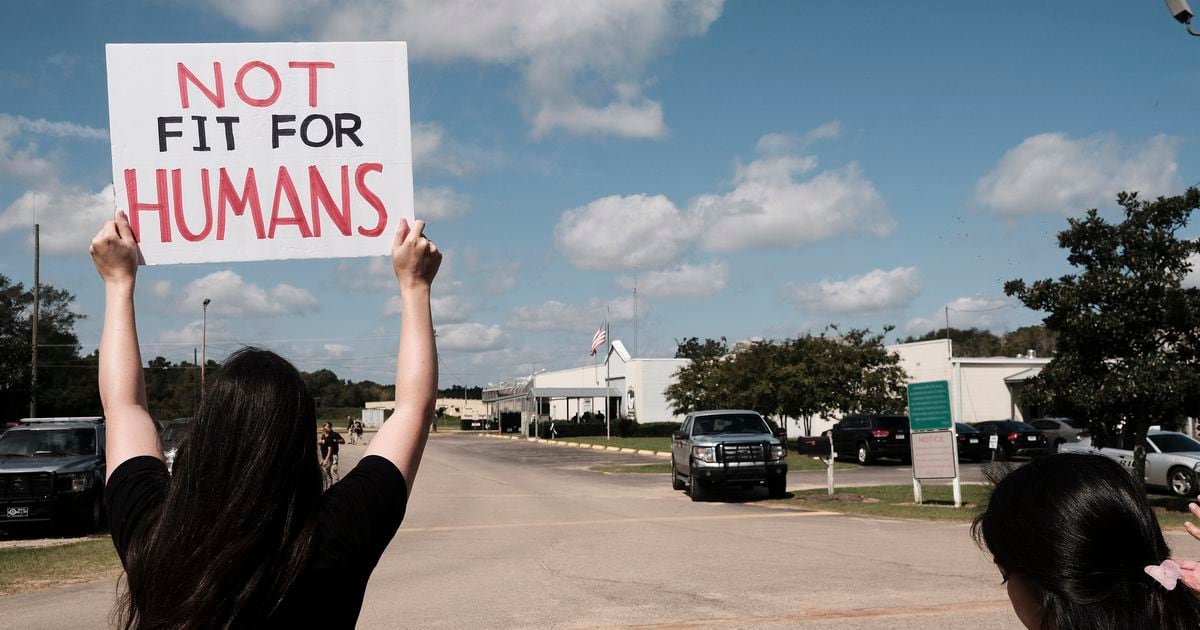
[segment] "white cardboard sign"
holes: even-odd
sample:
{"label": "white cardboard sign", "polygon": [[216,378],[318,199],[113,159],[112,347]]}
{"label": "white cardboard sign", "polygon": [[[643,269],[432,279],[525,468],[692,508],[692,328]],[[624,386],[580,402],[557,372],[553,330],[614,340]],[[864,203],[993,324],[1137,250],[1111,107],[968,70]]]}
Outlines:
{"label": "white cardboard sign", "polygon": [[128,214],[146,264],[345,257],[387,254],[400,219],[413,217],[413,190],[406,45],[402,42],[363,43],[184,44],[110,44],[106,47],[115,206]]}

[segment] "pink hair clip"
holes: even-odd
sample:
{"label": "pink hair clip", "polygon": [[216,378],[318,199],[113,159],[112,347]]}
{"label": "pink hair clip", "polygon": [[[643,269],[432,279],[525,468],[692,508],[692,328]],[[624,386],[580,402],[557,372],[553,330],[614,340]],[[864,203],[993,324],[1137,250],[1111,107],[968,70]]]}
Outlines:
{"label": "pink hair clip", "polygon": [[1167,590],[1172,591],[1175,587],[1177,583],[1182,577],[1182,572],[1180,566],[1174,561],[1170,559],[1166,559],[1159,565],[1147,565],[1144,569],[1145,573],[1149,575]]}

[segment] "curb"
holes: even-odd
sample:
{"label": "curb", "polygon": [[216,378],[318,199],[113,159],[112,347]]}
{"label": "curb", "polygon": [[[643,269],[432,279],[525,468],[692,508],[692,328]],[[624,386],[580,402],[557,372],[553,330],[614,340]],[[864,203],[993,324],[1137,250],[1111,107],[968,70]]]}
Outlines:
{"label": "curb", "polygon": [[478,433],[478,437],[487,437],[497,439],[522,440],[528,443],[533,443],[565,447],[586,448],[652,456],[662,458],[671,458],[671,452],[654,451],[643,449],[636,449],[611,445],[592,444],[559,440],[549,440],[538,438],[527,438],[517,435],[498,435],[490,433]]}

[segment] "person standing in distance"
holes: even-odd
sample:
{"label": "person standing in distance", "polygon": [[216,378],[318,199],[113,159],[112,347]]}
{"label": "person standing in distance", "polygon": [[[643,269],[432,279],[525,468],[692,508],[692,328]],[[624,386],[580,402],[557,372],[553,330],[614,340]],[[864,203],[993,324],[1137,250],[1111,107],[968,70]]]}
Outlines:
{"label": "person standing in distance", "polygon": [[321,465],[324,476],[324,487],[327,488],[339,480],[338,468],[339,458],[339,444],[346,443],[341,435],[333,431],[331,423],[327,422],[323,425],[321,444]]}
{"label": "person standing in distance", "polygon": [[219,374],[209,382],[189,433],[179,448],[172,475],[167,473],[155,427],[148,410],[135,321],[134,288],[138,267],[138,248],[126,216],[120,212],[91,242],[91,256],[105,286],[105,311],[99,363],[99,389],[106,419],[107,484],[105,490],[112,539],[126,573],[114,618],[125,630],[287,627],[351,628],[357,622],[369,576],[402,521],[428,437],[437,384],[437,356],[430,311],[431,286],[443,258],[435,245],[422,235],[424,223],[401,221],[390,253],[403,307],[396,372],[397,405],[354,470],[323,493],[316,443],[311,435],[316,419],[315,400],[297,369],[272,351],[245,347],[227,358]]}

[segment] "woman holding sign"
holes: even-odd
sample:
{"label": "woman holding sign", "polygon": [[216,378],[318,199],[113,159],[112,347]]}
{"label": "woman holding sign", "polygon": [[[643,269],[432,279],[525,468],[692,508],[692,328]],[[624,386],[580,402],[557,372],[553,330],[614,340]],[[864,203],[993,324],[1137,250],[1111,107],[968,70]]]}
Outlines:
{"label": "woman holding sign", "polygon": [[106,308],[100,352],[99,387],[107,423],[107,500],[113,540],[126,572],[127,586],[118,605],[122,628],[354,627],[369,575],[403,519],[408,496],[425,447],[436,394],[437,360],[430,311],[430,287],[442,259],[435,245],[422,235],[424,222],[402,223],[390,251],[403,305],[396,378],[397,406],[353,471],[323,493],[314,437],[315,401],[295,367],[266,349],[245,348],[231,355],[208,386],[190,432],[182,444],[171,476],[167,473],[153,420],[148,412],[134,316],[134,288],[139,254],[126,217],[122,212],[92,240],[91,255],[105,286]]}

